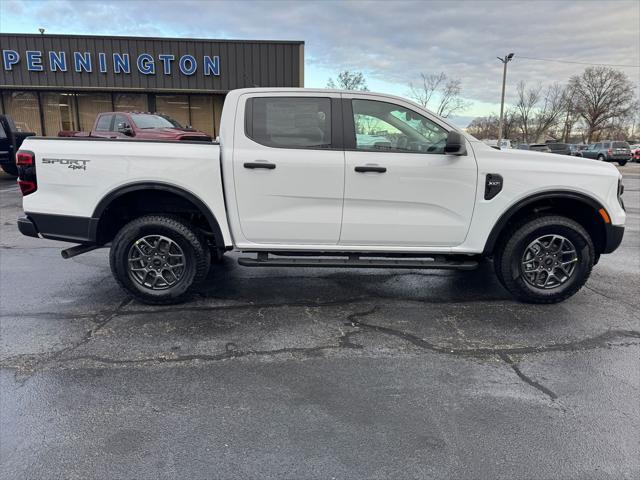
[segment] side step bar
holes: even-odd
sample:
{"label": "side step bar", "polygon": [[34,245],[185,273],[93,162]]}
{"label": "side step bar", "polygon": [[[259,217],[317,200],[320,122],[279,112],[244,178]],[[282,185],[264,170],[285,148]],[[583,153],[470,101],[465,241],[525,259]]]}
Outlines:
{"label": "side step bar", "polygon": [[478,261],[472,258],[466,259],[460,259],[460,257],[449,257],[442,255],[429,257],[407,258],[393,258],[377,257],[373,255],[350,254],[345,258],[339,258],[345,255],[338,254],[325,258],[309,258],[305,257],[291,258],[284,257],[269,258],[269,252],[259,252],[257,258],[247,257],[239,257],[238,262],[241,266],[254,267],[317,267],[340,268],[378,268],[429,269],[445,269],[472,270],[478,267]]}

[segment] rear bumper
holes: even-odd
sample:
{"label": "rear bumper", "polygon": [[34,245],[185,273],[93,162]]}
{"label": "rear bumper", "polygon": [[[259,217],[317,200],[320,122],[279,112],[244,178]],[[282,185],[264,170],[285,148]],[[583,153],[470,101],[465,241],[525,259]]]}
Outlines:
{"label": "rear bumper", "polygon": [[91,218],[37,213],[25,212],[26,216],[18,218],[18,229],[23,235],[35,237],[42,237],[48,239],[84,244],[91,244],[95,243],[95,237],[91,234],[96,231],[97,224],[97,220]]}
{"label": "rear bumper", "polygon": [[622,225],[616,225],[606,224],[605,229],[605,243],[604,248],[602,252],[606,254],[614,251],[620,246],[624,233],[625,227]]}
{"label": "rear bumper", "polygon": [[38,238],[39,237],[37,229],[34,222],[28,217],[24,216],[18,218],[17,222],[18,228],[21,233],[26,236],[34,237]]}

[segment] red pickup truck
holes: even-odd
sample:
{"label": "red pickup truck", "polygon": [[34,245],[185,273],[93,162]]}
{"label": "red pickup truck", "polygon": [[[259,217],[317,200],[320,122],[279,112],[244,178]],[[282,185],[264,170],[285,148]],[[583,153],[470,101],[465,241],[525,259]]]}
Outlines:
{"label": "red pickup truck", "polygon": [[168,140],[184,140],[209,142],[213,139],[205,133],[189,128],[182,127],[178,122],[163,114],[138,112],[106,112],[98,114],[91,132],[59,132],[58,136],[74,136],[108,138],[126,138]]}

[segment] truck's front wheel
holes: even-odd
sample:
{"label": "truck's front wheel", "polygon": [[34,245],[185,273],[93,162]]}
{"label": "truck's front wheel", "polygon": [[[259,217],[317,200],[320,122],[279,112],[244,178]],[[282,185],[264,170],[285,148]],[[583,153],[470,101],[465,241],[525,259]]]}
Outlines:
{"label": "truck's front wheel", "polygon": [[191,286],[206,277],[210,263],[210,254],[206,241],[199,231],[180,218],[154,215],[150,215],[135,219],[123,227],[113,240],[110,252],[110,263],[113,274],[121,287],[141,302],[151,304],[170,304],[182,301]]}
{"label": "truck's front wheel", "polygon": [[494,257],[494,264],[497,275],[507,290],[521,300],[534,303],[555,303],[567,299],[578,291],[586,282],[594,264],[595,255],[593,243],[587,231],[577,222],[562,216],[548,215],[523,222],[511,229],[499,246]]}

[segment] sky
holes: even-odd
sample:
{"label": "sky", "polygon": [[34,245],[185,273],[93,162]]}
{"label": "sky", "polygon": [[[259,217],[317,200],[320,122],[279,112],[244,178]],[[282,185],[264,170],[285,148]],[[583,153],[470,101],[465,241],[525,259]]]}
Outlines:
{"label": "sky", "polygon": [[[524,81],[532,86],[566,82],[571,75],[580,74],[590,64],[613,64],[626,73],[636,85],[640,84],[640,1],[613,0],[445,1],[333,1],[308,1],[126,0],[0,0],[0,31],[4,33],[36,33],[41,26],[47,33],[226,39],[300,40],[305,41],[305,87],[325,87],[328,79],[342,70],[363,71],[371,91],[408,96],[410,82],[417,83],[421,74],[444,73],[461,81],[463,96],[473,105],[453,121],[463,127],[476,116],[499,112],[503,64],[496,58],[512,52],[516,55],[508,67],[506,104],[514,102],[518,82]],[[530,58],[557,60],[561,61],[538,61]]]}

